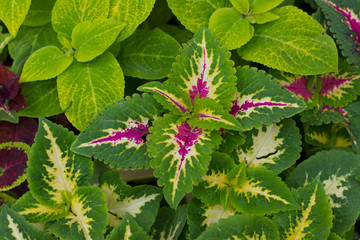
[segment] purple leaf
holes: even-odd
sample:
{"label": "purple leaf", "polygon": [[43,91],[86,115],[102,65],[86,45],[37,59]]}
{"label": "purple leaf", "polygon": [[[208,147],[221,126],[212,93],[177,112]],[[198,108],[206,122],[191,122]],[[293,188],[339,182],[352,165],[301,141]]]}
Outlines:
{"label": "purple leaf", "polygon": [[27,144],[30,145],[32,144],[35,136],[36,131],[37,133],[38,126],[35,120],[31,118],[20,118],[19,124],[15,124],[3,121],[0,121],[0,143],[11,142],[22,142]]}
{"label": "purple leaf", "polygon": [[303,98],[304,100],[308,100],[312,98],[314,94],[314,93],[310,91],[307,87],[309,80],[307,77],[303,76],[301,76],[301,77],[295,80],[295,81],[288,85],[285,85],[281,88],[286,88],[290,91],[295,94],[299,97]]}

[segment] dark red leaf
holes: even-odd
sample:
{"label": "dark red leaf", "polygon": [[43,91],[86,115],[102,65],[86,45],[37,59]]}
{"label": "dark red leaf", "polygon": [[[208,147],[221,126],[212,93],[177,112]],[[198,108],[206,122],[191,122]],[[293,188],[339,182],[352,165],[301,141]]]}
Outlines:
{"label": "dark red leaf", "polygon": [[0,143],[11,142],[22,142],[31,145],[33,142],[38,126],[35,120],[31,118],[20,118],[19,123],[15,124],[3,121],[0,121]]}

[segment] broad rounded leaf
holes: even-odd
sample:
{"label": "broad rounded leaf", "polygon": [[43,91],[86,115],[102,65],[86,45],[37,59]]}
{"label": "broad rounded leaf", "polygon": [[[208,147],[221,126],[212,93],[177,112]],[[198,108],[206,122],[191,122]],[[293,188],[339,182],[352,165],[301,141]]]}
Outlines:
{"label": "broad rounded leaf", "polygon": [[149,238],[145,231],[140,227],[134,219],[129,213],[125,213],[125,217],[124,218],[110,233],[107,237],[106,240],[148,240]]}
{"label": "broad rounded leaf", "polygon": [[110,19],[95,19],[97,20],[80,22],[80,23],[76,25],[72,32],[72,45],[75,50],[75,56],[76,60],[80,62],[87,62],[102,54],[116,39],[122,29],[124,28],[125,24],[119,24],[114,21]]}
{"label": "broad rounded leaf", "polygon": [[333,221],[333,230],[335,233],[342,234],[349,230],[354,224],[360,212],[360,186],[358,182],[355,178],[360,174],[360,157],[352,153],[338,150],[332,150],[330,151],[324,151],[317,153],[297,166],[294,171],[292,171],[287,179],[288,185],[292,187],[299,187],[306,186],[316,178],[319,177],[323,185],[331,205],[332,211],[334,216]]}
{"label": "broad rounded leaf", "polygon": [[148,94],[139,95],[135,94],[132,98],[128,97],[112,104],[107,105],[91,123],[76,139],[71,148],[73,152],[90,157],[93,157],[100,160],[114,168],[125,169],[149,168],[150,160],[144,140],[149,133],[149,127],[154,119],[161,114],[161,106]]}
{"label": "broad rounded leaf", "polygon": [[199,236],[198,240],[221,239],[237,239],[241,240],[252,239],[266,239],[279,240],[279,233],[274,223],[269,219],[264,217],[251,215],[236,215],[230,217],[226,219],[221,219],[218,223],[214,224],[206,229],[204,233]]}
{"label": "broad rounded leaf", "polygon": [[0,3],[0,20],[4,23],[8,30],[10,34],[14,37],[17,35],[18,30],[23,22],[30,7],[31,1],[32,0],[1,0]]}
{"label": "broad rounded leaf", "polygon": [[217,37],[223,45],[225,45],[228,50],[232,50],[240,47],[246,44],[253,36],[254,32],[254,28],[247,19],[243,18],[243,15],[239,13],[239,12],[232,8],[220,8],[213,13],[210,18],[209,23],[209,28],[213,34]]}
{"label": "broad rounded leaf", "polygon": [[265,167],[277,174],[293,165],[300,156],[301,146],[301,136],[299,133],[299,129],[295,126],[295,122],[290,119],[286,119],[278,123],[276,123],[268,127],[264,126],[259,129],[255,129],[247,133],[247,139],[245,143],[241,145],[236,152],[238,160],[239,162],[246,161],[247,167]]}
{"label": "broad rounded leaf", "polygon": [[99,0],[57,0],[52,11],[51,18],[52,25],[54,29],[60,36],[65,38],[69,42],[71,42],[72,31],[78,23],[85,21],[91,21],[97,19],[105,19],[108,17],[109,9],[109,1]]}
{"label": "broad rounded leaf", "polygon": [[305,13],[293,6],[287,6],[272,10],[273,13],[281,17],[279,20],[265,24],[258,25],[255,31],[254,36],[250,42],[238,50],[240,56],[246,60],[260,63],[272,68],[282,70],[296,74],[311,75],[337,71],[338,63],[338,55],[335,43],[329,35],[323,35],[324,31],[321,25]]}
{"label": "broad rounded leaf", "polygon": [[125,41],[121,43],[121,50],[118,56],[119,62],[124,72],[124,75],[145,79],[161,79],[165,77],[169,74],[176,56],[178,54],[180,46],[176,40],[158,28],[151,30],[146,30],[140,29],[134,32],[132,36]]}
{"label": "broad rounded leaf", "polygon": [[266,12],[276,7],[284,1],[285,0],[270,0],[272,1],[264,0],[249,0],[250,5],[250,9],[251,13],[255,13],[254,14]]}
{"label": "broad rounded leaf", "polygon": [[27,26],[35,27],[38,26],[42,26],[48,23],[50,23],[51,19],[51,12],[56,0],[31,0],[31,3],[30,8],[22,25]]}
{"label": "broad rounded leaf", "polygon": [[70,147],[75,138],[74,134],[66,129],[45,119],[41,119],[39,125],[39,129],[35,137],[35,143],[33,144],[28,163],[28,177],[29,187],[34,197],[43,205],[51,207],[55,207],[69,201],[68,197],[72,195],[79,186],[83,186],[88,184],[87,182],[92,174],[92,159],[81,156],[75,154],[70,151]]}
{"label": "broad rounded leaf", "polygon": [[63,72],[63,71],[69,67],[73,60],[73,56],[68,56],[57,47],[55,46],[46,46],[34,52],[27,60],[24,65],[23,71],[20,78],[20,82],[28,82],[40,80],[45,80],[53,78],[57,76]]}
{"label": "broad rounded leaf", "polygon": [[57,83],[61,109],[66,110],[65,114],[73,125],[80,130],[84,130],[88,123],[108,104],[123,97],[124,87],[124,77],[120,67],[114,56],[107,52],[92,61],[88,63],[83,63],[75,62],[57,78]]}
{"label": "broad rounded leaf", "polygon": [[234,8],[239,12],[243,14],[244,14],[248,13],[250,9],[250,5],[249,0],[230,0],[231,3]]}

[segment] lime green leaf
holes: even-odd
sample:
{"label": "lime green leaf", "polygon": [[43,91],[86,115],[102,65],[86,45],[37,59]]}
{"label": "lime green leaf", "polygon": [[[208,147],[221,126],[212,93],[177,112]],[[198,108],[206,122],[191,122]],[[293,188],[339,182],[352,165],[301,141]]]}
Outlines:
{"label": "lime green leaf", "polygon": [[116,39],[120,32],[125,26],[125,24],[119,24],[114,21],[110,19],[95,19],[97,20],[80,22],[80,23],[76,25],[72,32],[72,45],[75,50],[75,57],[77,61],[81,62],[85,62],[89,61],[102,54]]}
{"label": "lime green leaf", "polygon": [[12,66],[12,70],[17,73],[21,73],[24,65],[29,56],[37,50],[43,47],[52,45],[61,48],[61,44],[58,42],[56,31],[55,33],[50,24],[39,27],[22,27],[20,28],[16,38],[10,42],[8,47],[9,53],[13,60]]}
{"label": "lime green leaf", "polygon": [[56,207],[48,207],[38,202],[33,196],[30,191],[29,191],[16,201],[16,203],[12,205],[12,208],[26,218],[28,221],[36,223],[41,222],[46,222],[56,220],[65,217],[69,212],[69,208],[65,205],[60,205]]}
{"label": "lime green leaf", "polygon": [[34,226],[25,220],[25,218],[12,210],[6,205],[2,205],[1,209],[0,218],[0,239],[15,240],[23,239],[36,240],[43,240],[56,239],[51,236],[39,230]]}
{"label": "lime green leaf", "polygon": [[110,7],[109,18],[110,18],[116,21],[120,24],[126,24],[126,26],[120,34],[119,41],[122,41],[129,37],[144,20],[148,17],[154,6],[156,0],[133,0],[129,1],[117,0],[110,0]]}
{"label": "lime green leaf", "polygon": [[124,87],[124,79],[122,71],[114,56],[107,52],[99,57],[88,63],[83,63],[75,62],[57,78],[57,83],[61,109],[66,110],[65,114],[73,125],[80,130],[84,130],[87,125],[100,111],[103,108],[108,104],[123,97]]}
{"label": "lime green leaf", "polygon": [[244,19],[242,14],[241,14],[232,8],[220,8],[213,13],[210,18],[209,23],[209,28],[214,35],[220,40],[220,42],[226,46],[228,50],[232,50],[240,47],[244,45],[253,37],[254,31],[254,27],[250,24],[248,20]]}
{"label": "lime green leaf", "polygon": [[189,95],[193,101],[198,94],[200,99],[204,97],[215,99],[227,112],[231,106],[231,101],[235,99],[235,94],[236,90],[234,82],[236,81],[235,75],[235,69],[233,68],[234,62],[229,60],[231,55],[215,38],[208,29],[203,28],[198,30],[194,37],[194,41],[190,41],[176,58],[176,61],[173,66],[172,72],[169,76],[169,81],[176,85],[176,87]]}
{"label": "lime green leaf", "polygon": [[293,193],[296,199],[301,206],[301,210],[282,212],[274,215],[273,219],[279,230],[281,239],[307,239],[322,240],[328,238],[332,224],[332,213],[330,205],[322,183],[317,178],[314,182],[302,188],[299,188],[293,191]]}
{"label": "lime green leaf", "polygon": [[122,222],[115,227],[107,237],[106,240],[145,240],[149,239],[149,238],[146,233],[137,223],[134,219],[129,213],[125,213],[125,216]]}
{"label": "lime green leaf", "polygon": [[49,230],[62,239],[102,239],[105,232],[108,220],[105,195],[99,188],[90,186],[88,187],[79,187],[75,192],[71,199],[70,206],[70,213],[65,218],[58,221],[51,225],[50,224]]}
{"label": "lime green leaf", "polygon": [[254,14],[250,14],[252,15],[250,17],[254,18],[257,24],[262,24],[274,21],[280,18],[279,16],[270,12],[264,12],[266,13]]}
{"label": "lime green leaf", "polygon": [[121,43],[121,50],[118,56],[119,62],[126,76],[130,76],[145,79],[161,79],[165,77],[169,74],[176,56],[178,54],[180,46],[176,40],[158,28],[151,30],[147,30],[139,29],[129,38],[125,41]]}
{"label": "lime green leaf", "polygon": [[306,105],[286,89],[281,89],[281,86],[274,81],[270,75],[263,71],[255,68],[250,68],[247,66],[241,67],[243,68],[237,67],[237,76],[238,80],[237,84],[238,92],[236,95],[236,100],[233,102],[233,106],[230,111],[231,114],[236,117],[246,130],[250,130],[254,127],[259,128],[264,125],[270,126],[275,122],[279,122],[282,118],[292,116],[300,112],[306,108]]}
{"label": "lime green leaf", "polygon": [[147,143],[150,153],[154,158],[151,163],[151,167],[155,168],[154,176],[159,177],[158,183],[159,187],[165,185],[163,190],[165,198],[171,207],[175,208],[184,196],[186,192],[191,192],[195,183],[195,186],[204,174],[205,176],[210,159],[210,155],[212,151],[220,142],[220,137],[218,131],[211,132],[197,127],[193,128],[186,122],[176,122],[178,116],[168,114],[154,122],[154,127],[150,128],[151,134]]}
{"label": "lime green leaf", "polygon": [[7,46],[9,42],[11,42],[12,39],[13,41],[14,37],[12,35],[7,33],[5,34],[0,33],[0,54],[2,53],[3,49]]}
{"label": "lime green leaf", "polygon": [[274,124],[268,127],[263,126],[262,128],[253,130],[248,132],[245,144],[241,145],[237,151],[236,151],[239,162],[246,161],[247,167],[265,167],[277,174],[293,165],[300,156],[301,146],[301,136],[299,133],[299,129],[295,126],[295,122],[290,119],[286,119],[278,123]]}
{"label": "lime green leaf", "polygon": [[51,12],[56,0],[31,0],[31,3],[30,8],[22,25],[34,27],[38,26],[42,26],[50,22],[51,20]]}
{"label": "lime green leaf", "polygon": [[76,139],[71,148],[72,151],[79,154],[99,159],[113,168],[122,169],[126,170],[130,168],[134,170],[138,168],[149,168],[150,164],[150,158],[147,153],[147,147],[143,140],[149,133],[149,127],[154,119],[161,115],[162,107],[150,95],[144,94],[141,96],[134,94],[132,98],[128,97],[112,104],[107,105],[91,123]]}
{"label": "lime green leaf", "polygon": [[107,201],[108,214],[110,219],[110,226],[115,227],[124,219],[126,213],[129,213],[146,232],[147,232],[155,221],[160,202],[162,198],[161,189],[153,186],[142,185],[131,188],[121,182],[116,182],[111,178],[121,179],[120,176],[116,176],[116,174],[112,172],[107,172],[102,175],[100,181],[100,187],[106,195]]}
{"label": "lime green leaf", "polygon": [[241,13],[244,14],[248,13],[250,9],[250,4],[248,0],[230,0],[231,3],[234,8]]}
{"label": "lime green leaf", "polygon": [[15,199],[11,194],[4,192],[0,192],[0,201],[1,205],[8,203],[11,203],[16,201],[16,197]]}
{"label": "lime green leaf", "polygon": [[198,240],[219,239],[234,239],[238,240],[257,239],[266,239],[279,240],[279,233],[274,223],[269,219],[264,217],[251,215],[234,215],[236,216],[231,216],[226,219],[222,219],[217,223],[212,225],[206,229],[204,233],[199,236]]}
{"label": "lime green leaf", "polygon": [[45,119],[40,119],[39,128],[35,138],[35,143],[33,144],[28,163],[28,177],[29,187],[34,197],[43,205],[51,207],[55,207],[62,204],[67,203],[72,195],[79,186],[87,185],[92,173],[92,161],[88,158],[74,154],[69,150],[72,143],[75,139],[74,134],[66,129]]}
{"label": "lime green leaf", "polygon": [[18,30],[23,22],[30,7],[31,1],[32,0],[1,0],[0,3],[0,20],[4,23],[8,30],[10,34],[14,37],[17,35]]}
{"label": "lime green leaf", "polygon": [[174,240],[178,239],[180,234],[185,226],[186,220],[186,209],[187,211],[186,205],[180,205],[176,211],[168,207],[164,207],[160,208],[156,220],[149,233],[151,239],[159,239]]}
{"label": "lime green leaf", "polygon": [[68,56],[57,47],[55,46],[46,46],[36,51],[29,57],[25,63],[23,71],[20,78],[19,82],[28,82],[40,80],[45,80],[53,78],[57,76],[63,72],[63,71],[69,67],[73,60],[73,56]]}
{"label": "lime green leaf", "polygon": [[109,0],[57,0],[52,11],[51,21],[54,29],[59,35],[60,37],[64,38],[69,42],[71,42],[72,31],[78,23],[86,21],[91,21],[97,19],[105,19],[108,17],[109,9]]}
{"label": "lime green leaf", "polygon": [[207,25],[210,17],[214,11],[220,8],[225,7],[231,7],[231,4],[229,0],[200,0],[202,1],[196,0],[168,0],[168,4],[170,8],[175,15],[186,28],[191,31],[195,33],[199,28],[208,26]]}
{"label": "lime green leaf", "polygon": [[271,12],[281,17],[279,20],[265,24],[257,26],[252,40],[237,52],[246,60],[257,62],[276,69],[282,70],[296,74],[311,75],[337,71],[338,63],[338,55],[335,43],[329,35],[323,35],[324,31],[321,25],[305,13],[293,6],[286,6],[274,10]]}
{"label": "lime green leaf", "polygon": [[292,171],[287,179],[288,186],[297,187],[306,186],[316,178],[319,176],[324,188],[330,202],[334,218],[333,219],[333,227],[332,231],[339,234],[342,234],[349,230],[354,224],[360,213],[360,186],[356,178],[360,173],[360,156],[352,153],[338,150],[333,150],[329,151],[323,151],[314,155],[297,166],[294,171]]}
{"label": "lime green leaf", "polygon": [[235,210],[231,207],[224,210],[223,206],[219,204],[212,206],[208,206],[199,200],[195,198],[190,202],[187,212],[189,228],[190,228],[190,238],[195,239],[203,232],[204,232],[206,228],[210,226],[214,223],[217,223],[221,219],[225,219],[231,216],[235,215]]}
{"label": "lime green leaf", "polygon": [[19,116],[38,117],[44,117],[51,116],[59,114],[63,112],[61,108],[57,91],[56,80],[52,78],[52,80],[25,83],[22,88],[21,92],[24,96],[26,100],[26,108],[19,110],[18,113]]}
{"label": "lime green leaf", "polygon": [[263,13],[268,11],[276,7],[281,4],[284,0],[270,0],[272,1],[264,0],[249,0],[250,6],[250,11],[255,14],[259,13]]}
{"label": "lime green leaf", "polygon": [[336,234],[332,232],[330,232],[330,234],[327,240],[342,240],[344,239],[340,237]]}

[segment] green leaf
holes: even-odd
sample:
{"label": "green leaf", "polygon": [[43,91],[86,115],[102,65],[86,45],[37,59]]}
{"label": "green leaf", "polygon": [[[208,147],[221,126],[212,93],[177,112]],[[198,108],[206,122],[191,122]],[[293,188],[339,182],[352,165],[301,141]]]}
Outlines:
{"label": "green leaf", "polygon": [[116,39],[120,32],[125,26],[125,24],[119,24],[114,21],[110,19],[95,19],[97,20],[80,22],[80,23],[76,25],[72,32],[72,47],[76,50],[74,55],[77,61],[82,62],[87,62],[102,54]]}
{"label": "green leaf", "polygon": [[154,119],[161,114],[161,107],[148,93],[141,96],[134,94],[132,98],[128,97],[112,104],[110,104],[96,116],[87,129],[80,134],[72,145],[71,150],[76,153],[101,160],[113,168],[122,169],[130,169],[134,170],[138,168],[149,168],[150,164],[150,159],[147,153],[147,148],[143,139],[149,132],[149,127]]}
{"label": "green leaf", "polygon": [[71,199],[70,206],[70,213],[65,218],[60,220],[49,226],[49,230],[62,239],[102,239],[108,223],[108,219],[106,205],[106,199],[104,193],[97,187],[90,186],[88,187],[79,187],[75,192]]}
{"label": "green leaf", "polygon": [[235,69],[233,68],[234,62],[229,60],[231,55],[215,38],[208,29],[204,28],[198,30],[194,37],[194,41],[190,41],[176,58],[176,61],[173,66],[172,72],[169,76],[169,82],[176,85],[176,87],[189,95],[193,101],[198,94],[200,99],[204,97],[214,99],[221,105],[222,105],[225,111],[229,110],[231,106],[231,101],[234,100],[236,89],[234,86],[235,80]]}
{"label": "green leaf", "polygon": [[277,15],[270,12],[264,12],[266,13],[252,14],[251,14],[250,18],[253,18],[257,24],[262,24],[274,21],[279,19],[280,17]]}
{"label": "green leaf", "polygon": [[249,12],[250,8],[250,4],[248,0],[230,0],[231,3],[234,8],[239,12],[243,14],[245,14]]}
{"label": "green leaf", "polygon": [[50,24],[39,27],[24,27],[26,26],[20,28],[16,38],[10,42],[8,48],[10,56],[14,60],[12,64],[12,70],[17,73],[21,73],[24,65],[29,56],[37,50],[43,47],[48,46],[56,46],[60,48],[62,47],[57,38],[57,35],[52,28]]}
{"label": "green leaf", "polygon": [[200,1],[196,0],[168,0],[169,7],[180,22],[189,30],[193,32],[197,32],[199,28],[207,26],[209,19],[213,12],[220,8],[225,7],[231,7],[231,4],[229,0],[204,0]]}
{"label": "green leaf", "polygon": [[248,167],[264,167],[278,174],[293,165],[300,156],[301,149],[301,135],[299,134],[299,130],[296,126],[294,121],[290,119],[286,119],[278,123],[276,123],[268,127],[264,126],[257,130],[257,129],[247,132],[247,141],[237,149],[236,154],[239,162],[245,161]]}
{"label": "green leaf", "polygon": [[5,34],[0,33],[0,54],[2,53],[3,49],[7,46],[9,42],[11,42],[12,39],[13,41],[14,37],[12,35],[7,33]]}
{"label": "green leaf", "polygon": [[118,56],[119,62],[124,72],[124,75],[145,79],[161,79],[165,77],[169,74],[176,56],[178,54],[180,46],[176,40],[158,28],[151,30],[145,30],[139,29],[129,38],[125,41],[121,43],[121,50]]}
{"label": "green leaf", "polygon": [[52,11],[51,18],[52,25],[54,29],[59,35],[60,37],[64,38],[69,42],[71,42],[72,31],[78,23],[86,21],[92,21],[96,19],[105,19],[108,17],[109,9],[109,0],[57,0]]}
{"label": "green leaf", "polygon": [[360,186],[355,177],[360,174],[360,156],[352,153],[338,150],[333,150],[329,151],[322,151],[312,156],[297,166],[294,171],[292,171],[287,179],[288,186],[297,187],[306,186],[316,178],[319,177],[324,187],[326,193],[330,202],[334,218],[333,219],[333,227],[332,231],[339,234],[342,234],[349,230],[354,224],[360,213]]}
{"label": "green leaf", "polygon": [[50,23],[51,19],[51,12],[56,0],[31,0],[31,3],[30,8],[23,23],[24,26],[29,26],[33,27],[42,26],[48,23]]}
{"label": "green leaf", "polygon": [[305,111],[300,114],[301,116],[301,121],[305,123],[307,123],[311,125],[316,125],[318,126],[322,124],[336,123],[340,123],[345,124],[347,123],[346,112],[343,108],[333,108],[325,105],[321,107],[316,107],[312,109],[308,110]]}
{"label": "green leaf", "polygon": [[274,81],[270,75],[263,71],[255,68],[250,68],[247,66],[241,67],[243,68],[237,67],[237,76],[238,80],[237,84],[238,92],[236,95],[236,99],[233,103],[233,107],[230,111],[231,114],[236,117],[245,130],[250,130],[254,127],[259,128],[264,125],[269,126],[275,122],[279,122],[283,118],[292,116],[302,111],[306,106],[304,103],[286,89],[281,89],[281,86]]}
{"label": "green leaf", "polygon": [[40,80],[45,80],[53,78],[65,71],[73,61],[73,56],[68,56],[57,47],[55,46],[46,46],[34,52],[27,60],[24,65],[23,71],[20,78],[19,82],[28,82]]}
{"label": "green leaf", "polygon": [[154,127],[150,128],[149,140],[147,143],[150,153],[154,158],[151,162],[151,167],[156,169],[154,173],[154,177],[160,177],[158,181],[158,186],[164,186],[164,195],[166,200],[172,208],[176,208],[180,201],[184,196],[186,192],[191,192],[193,188],[193,183],[195,186],[204,174],[205,176],[210,159],[210,155],[212,151],[220,142],[219,132],[216,131],[212,132],[195,127],[191,128],[187,122],[176,122],[178,116],[168,114],[154,122]]}
{"label": "green leaf", "polygon": [[134,0],[130,1],[116,0],[110,0],[110,7],[109,18],[113,19],[121,24],[126,24],[126,26],[120,34],[119,41],[122,41],[129,37],[144,20],[148,17],[152,10],[155,4],[155,0]]}
{"label": "green leaf", "polygon": [[75,139],[74,133],[45,119],[40,119],[39,128],[35,138],[35,142],[32,146],[28,162],[28,177],[29,187],[34,197],[42,204],[49,207],[54,207],[68,202],[70,198],[78,187],[86,185],[92,174],[92,159],[74,154],[69,150],[72,143]]}
{"label": "green leaf", "polygon": [[254,33],[254,28],[247,19],[243,18],[243,15],[239,13],[239,12],[232,8],[220,8],[213,13],[210,18],[209,23],[209,28],[214,35],[220,40],[220,42],[226,46],[228,50],[232,50],[240,47],[244,45],[253,37]]}
{"label": "green leaf", "polygon": [[274,223],[269,219],[264,217],[251,215],[237,215],[226,218],[228,219],[222,219],[217,223],[212,225],[206,229],[204,233],[199,236],[198,240],[219,239],[237,239],[241,240],[252,239],[266,239],[279,240],[279,233]]}
{"label": "green leaf", "polygon": [[146,233],[137,223],[134,219],[129,213],[125,213],[125,216],[122,222],[115,227],[107,237],[106,240],[145,240],[149,239],[149,238]]}
{"label": "green leaf", "polygon": [[272,68],[282,70],[296,74],[311,75],[337,71],[338,59],[338,55],[335,43],[329,35],[323,35],[324,31],[321,25],[305,13],[293,6],[286,6],[271,11],[276,15],[280,16],[280,20],[257,26],[252,40],[238,51],[241,57],[246,60],[260,63]]}
{"label": "green leaf", "polygon": [[250,5],[250,9],[251,13],[255,14],[259,13],[263,13],[268,11],[276,7],[281,4],[284,0],[274,0],[270,1],[266,0],[249,0]]}
{"label": "green leaf", "polygon": [[279,230],[281,239],[309,239],[320,240],[325,239],[329,236],[332,225],[332,213],[330,205],[322,183],[316,178],[313,183],[307,185],[301,188],[301,187],[293,191],[293,193],[296,199],[301,206],[301,210],[282,212],[275,214],[273,219]]}
{"label": "green leaf", "polygon": [[17,123],[19,122],[19,118],[16,110],[9,110],[8,105],[9,104],[5,103],[6,104],[1,107],[0,108],[0,120],[7,121],[13,123]]}
{"label": "green leaf", "polygon": [[355,102],[351,104],[344,110],[347,112],[348,125],[349,124],[348,130],[350,135],[352,139],[354,149],[359,153],[360,151],[360,106],[360,102]]}
{"label": "green leaf", "polygon": [[13,209],[23,216],[29,221],[34,223],[45,222],[56,220],[64,217],[68,215],[69,211],[68,206],[64,205],[60,205],[56,207],[48,207],[38,202],[33,196],[30,191],[29,191],[20,198],[12,205],[12,209]]}
{"label": "green leaf", "polygon": [[55,239],[55,238],[41,231],[31,224],[25,220],[25,218],[12,210],[8,206],[4,204],[1,208],[0,219],[0,239],[16,240],[20,239],[39,240],[44,240]]}
{"label": "green leaf", "polygon": [[190,228],[190,239],[196,239],[201,233],[205,231],[206,228],[217,222],[221,219],[225,219],[235,214],[235,210],[231,207],[224,210],[222,205],[218,204],[213,206],[208,206],[199,200],[195,198],[190,202],[187,212],[189,228]]}
{"label": "green leaf", "polygon": [[8,30],[10,34],[14,37],[16,36],[19,29],[24,20],[29,9],[30,8],[31,0],[1,0],[0,3],[0,20],[4,23]]}
{"label": "green leaf", "polygon": [[87,125],[100,111],[103,108],[108,104],[123,97],[124,87],[124,79],[122,71],[114,56],[107,52],[99,57],[88,63],[83,63],[75,62],[58,77],[57,84],[61,108],[66,111],[65,114],[73,125],[80,130],[84,130]]}
{"label": "green leaf", "polygon": [[164,207],[160,208],[156,220],[149,233],[151,239],[162,239],[173,240],[177,240],[184,227],[186,222],[186,212],[187,208],[186,205],[180,205],[176,211],[168,207]]}
{"label": "green leaf", "polygon": [[22,88],[21,92],[24,96],[26,100],[26,108],[22,109],[18,111],[19,116],[38,117],[46,117],[55,115],[59,114],[63,112],[60,106],[59,98],[57,93],[56,80],[52,78],[52,80],[43,81],[39,82],[33,82],[25,83]]}

